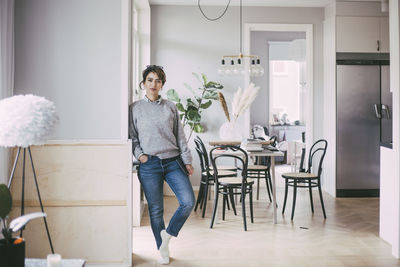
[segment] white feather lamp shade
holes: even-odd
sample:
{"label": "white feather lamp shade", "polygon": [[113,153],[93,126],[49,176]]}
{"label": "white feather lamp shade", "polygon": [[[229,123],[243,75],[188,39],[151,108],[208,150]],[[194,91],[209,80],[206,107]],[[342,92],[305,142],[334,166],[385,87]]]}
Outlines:
{"label": "white feather lamp shade", "polygon": [[44,144],[47,138],[52,132],[59,119],[57,115],[54,103],[42,97],[31,95],[18,95],[0,100],[0,146],[8,147],[12,147],[16,146],[21,147],[27,147],[33,145],[37,145]]}

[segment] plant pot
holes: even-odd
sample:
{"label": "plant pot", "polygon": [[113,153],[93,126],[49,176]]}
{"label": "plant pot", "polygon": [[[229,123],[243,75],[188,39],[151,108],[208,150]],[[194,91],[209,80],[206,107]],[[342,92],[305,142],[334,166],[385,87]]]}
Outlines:
{"label": "plant pot", "polygon": [[[7,244],[5,239],[1,239],[0,242],[0,260],[1,266],[14,267],[24,267],[25,259],[25,241],[20,242],[22,243],[16,244]],[[13,243],[15,239],[17,238],[13,238]]]}

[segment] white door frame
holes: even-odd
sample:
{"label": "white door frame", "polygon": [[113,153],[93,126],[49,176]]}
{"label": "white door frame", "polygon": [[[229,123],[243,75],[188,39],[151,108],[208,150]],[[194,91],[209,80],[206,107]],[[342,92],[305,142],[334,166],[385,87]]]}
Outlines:
{"label": "white door frame", "polygon": [[[252,31],[268,31],[291,32],[306,32],[306,87],[307,93],[305,106],[307,107],[306,116],[306,148],[308,151],[314,141],[313,124],[313,93],[314,89],[313,84],[313,78],[314,74],[313,69],[313,24],[270,24],[266,23],[254,24],[249,24],[245,24],[245,39],[244,50],[246,55],[250,55],[250,46],[251,40],[250,35]],[[250,111],[247,111],[246,116],[246,131],[250,133]],[[250,76],[246,71],[245,78],[245,85],[250,84]],[[245,64],[249,64],[248,62]]]}

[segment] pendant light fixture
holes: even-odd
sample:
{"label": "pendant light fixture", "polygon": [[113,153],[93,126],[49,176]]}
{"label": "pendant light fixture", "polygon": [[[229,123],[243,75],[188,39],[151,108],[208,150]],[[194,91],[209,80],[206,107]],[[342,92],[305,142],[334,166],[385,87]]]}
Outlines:
{"label": "pendant light fixture", "polygon": [[[223,76],[237,76],[246,75],[246,71],[250,76],[254,77],[258,77],[263,76],[264,72],[264,68],[261,66],[259,57],[255,55],[244,55],[242,52],[242,0],[240,0],[240,17],[239,21],[240,25],[240,53],[237,55],[227,55],[223,56],[221,60],[221,64],[218,69],[218,73]],[[211,21],[215,21],[221,18],[226,12],[230,4],[231,0],[228,3],[225,9],[221,15],[215,18],[209,18],[203,11],[200,4],[200,0],[198,0],[198,6],[203,16],[207,19]],[[249,63],[246,68],[245,60],[248,60]]]}

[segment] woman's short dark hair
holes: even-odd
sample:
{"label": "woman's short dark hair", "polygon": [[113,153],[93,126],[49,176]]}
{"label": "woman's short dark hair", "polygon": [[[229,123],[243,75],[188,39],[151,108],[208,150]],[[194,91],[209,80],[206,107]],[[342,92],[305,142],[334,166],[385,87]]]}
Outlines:
{"label": "woman's short dark hair", "polygon": [[152,65],[148,65],[144,71],[143,69],[142,76],[143,78],[139,85],[141,88],[141,86],[145,81],[147,77],[150,73],[156,73],[158,77],[162,82],[162,85],[164,85],[166,81],[166,76],[162,66]]}

